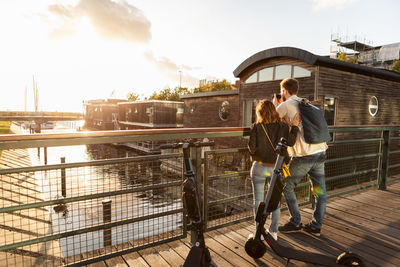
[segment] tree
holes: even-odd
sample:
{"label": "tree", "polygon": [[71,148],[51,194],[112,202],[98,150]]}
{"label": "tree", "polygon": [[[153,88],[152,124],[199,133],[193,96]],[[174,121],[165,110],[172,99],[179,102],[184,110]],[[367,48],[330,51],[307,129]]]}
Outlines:
{"label": "tree", "polygon": [[347,54],[344,52],[343,52],[338,55],[340,56],[337,56],[337,58],[338,60],[347,62],[348,61]]}
{"label": "tree", "polygon": [[139,100],[139,95],[136,93],[131,92],[126,95],[129,102],[130,101],[135,101]]}
{"label": "tree", "polygon": [[171,90],[170,88],[166,88],[160,91],[159,93],[155,92],[149,97],[149,100],[160,100],[177,101],[181,101],[179,97],[179,95],[182,95],[191,93],[191,92],[188,88],[182,87],[176,87],[175,89]]}
{"label": "tree", "polygon": [[203,84],[193,90],[193,93],[206,92],[217,91],[228,90],[232,90],[237,89],[229,82],[225,79],[221,80],[223,81],[219,81],[209,84]]}
{"label": "tree", "polygon": [[341,52],[337,58],[339,60],[352,63],[357,64],[358,64],[359,60],[358,57],[356,60],[354,55],[350,58],[348,58],[347,54],[345,52]]}
{"label": "tree", "polygon": [[400,74],[400,60],[394,60],[394,64],[392,70],[396,72],[399,72]]}

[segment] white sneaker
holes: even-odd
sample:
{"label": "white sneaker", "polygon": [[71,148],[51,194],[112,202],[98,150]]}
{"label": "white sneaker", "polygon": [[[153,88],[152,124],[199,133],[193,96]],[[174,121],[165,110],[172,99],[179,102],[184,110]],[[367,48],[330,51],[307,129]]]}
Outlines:
{"label": "white sneaker", "polygon": [[268,230],[266,231],[269,232],[271,236],[272,236],[275,241],[277,241],[278,237],[278,233],[277,232],[273,232]]}

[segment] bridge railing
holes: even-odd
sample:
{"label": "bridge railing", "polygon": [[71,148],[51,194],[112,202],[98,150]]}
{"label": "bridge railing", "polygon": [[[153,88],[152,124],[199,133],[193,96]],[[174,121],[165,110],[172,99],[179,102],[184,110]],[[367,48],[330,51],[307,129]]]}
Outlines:
{"label": "bridge railing", "polygon": [[30,121],[32,120],[40,122],[51,121],[66,121],[79,120],[83,120],[83,114],[75,112],[56,112],[36,111],[38,112],[30,111],[0,111],[0,121]]}
{"label": "bridge railing", "polygon": [[[9,266],[58,265],[84,265],[185,237],[188,231],[181,199],[182,165],[182,155],[179,150],[173,151],[163,150],[161,154],[149,155],[132,155],[118,144],[147,141],[162,142],[172,142],[190,139],[213,139],[218,144],[214,147],[194,148],[191,153],[196,171],[196,176],[204,202],[203,209],[207,231],[252,218],[253,214],[251,181],[249,175],[251,163],[246,147],[247,128],[203,128],[199,129],[174,129],[95,132],[84,132],[68,134],[0,135],[0,148],[15,151],[40,147],[52,147],[84,145],[91,158],[96,160],[16,168],[0,169],[0,226],[0,236],[5,236],[0,242],[0,256]],[[332,127],[330,131],[334,137],[327,152],[326,172],[328,193],[330,197],[377,185],[382,189],[400,174],[400,126],[365,127]],[[301,205],[313,202],[309,181],[306,176],[295,190]],[[36,149],[30,155],[36,158]]]}

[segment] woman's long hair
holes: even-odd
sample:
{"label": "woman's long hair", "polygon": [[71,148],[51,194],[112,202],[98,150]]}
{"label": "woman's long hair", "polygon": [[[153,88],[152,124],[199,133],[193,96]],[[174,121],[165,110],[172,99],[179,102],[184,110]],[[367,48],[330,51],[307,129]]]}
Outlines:
{"label": "woman's long hair", "polygon": [[257,123],[263,123],[267,124],[274,123],[281,121],[281,120],[277,111],[275,107],[271,101],[267,99],[262,99],[258,104],[256,108],[257,119]]}

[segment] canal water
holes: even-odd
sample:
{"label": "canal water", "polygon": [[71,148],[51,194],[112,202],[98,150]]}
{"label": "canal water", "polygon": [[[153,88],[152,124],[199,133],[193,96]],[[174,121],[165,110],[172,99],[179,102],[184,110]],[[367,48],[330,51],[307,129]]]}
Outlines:
{"label": "canal water", "polygon": [[[81,167],[74,169],[66,169],[66,197],[83,196],[95,193],[101,193],[173,181],[181,179],[177,174],[173,178],[163,175],[159,164],[148,163],[144,165],[134,164]],[[111,222],[115,222],[182,208],[181,203],[180,187],[163,189],[149,190],[144,192],[119,195],[110,197],[111,202]],[[51,229],[48,235],[74,231],[96,226],[103,224],[103,198],[68,203],[66,206],[48,207],[52,223]],[[148,237],[155,237],[160,234],[182,228],[182,214],[179,213],[153,219],[149,219],[119,226],[113,227],[111,233],[112,245],[130,242]],[[47,147],[47,164],[59,164],[63,156],[66,163],[92,161],[90,160],[117,158],[137,156],[131,149],[108,145],[80,145],[64,147]],[[99,249],[104,247],[103,238],[103,229],[60,239],[60,245],[64,257],[75,255]],[[60,182],[61,170],[39,172],[35,174],[44,200],[53,200],[63,198],[60,188]],[[77,126],[65,123],[57,123],[55,128],[43,130],[42,133],[53,133],[72,132],[77,131],[70,126]],[[40,152],[36,149],[29,149],[33,165],[44,165],[43,147]]]}

